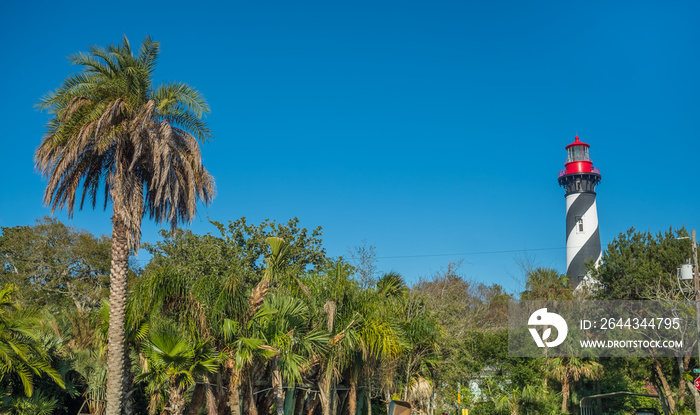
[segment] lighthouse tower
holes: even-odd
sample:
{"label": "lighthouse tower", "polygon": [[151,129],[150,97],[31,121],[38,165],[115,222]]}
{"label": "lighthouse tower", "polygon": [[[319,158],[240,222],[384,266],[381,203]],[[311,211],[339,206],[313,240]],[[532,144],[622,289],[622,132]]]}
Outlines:
{"label": "lighthouse tower", "polygon": [[595,188],[601,179],[600,171],[593,166],[589,154],[589,145],[580,141],[577,135],[574,142],[566,146],[567,154],[567,159],[564,170],[559,173],[558,183],[566,189],[566,223],[567,275],[574,286],[578,286],[585,278],[585,261],[591,259],[598,261],[601,256],[601,246],[598,225]]}

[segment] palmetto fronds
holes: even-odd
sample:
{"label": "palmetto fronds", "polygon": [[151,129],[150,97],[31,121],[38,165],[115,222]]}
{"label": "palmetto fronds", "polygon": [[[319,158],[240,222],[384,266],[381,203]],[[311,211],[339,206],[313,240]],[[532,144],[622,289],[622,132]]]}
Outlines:
{"label": "palmetto fronds", "polygon": [[86,388],[83,394],[88,411],[92,414],[102,414],[104,411],[104,404],[106,396],[107,371],[106,368],[106,347],[98,347],[97,350],[82,350],[75,354],[74,370],[81,376],[85,383]]}
{"label": "palmetto fronds", "polygon": [[22,396],[11,398],[7,405],[2,408],[3,414],[14,415],[51,415],[59,407],[57,398],[47,396],[40,392],[38,392],[30,397],[24,397]]}
{"label": "palmetto fronds", "polygon": [[275,294],[267,298],[261,310],[265,316],[261,319],[261,333],[269,346],[273,347],[276,352],[274,358],[278,361],[279,371],[284,381],[292,385],[301,381],[303,372],[308,370],[310,361],[320,353],[326,352],[329,340],[329,335],[324,329],[311,327],[310,313],[307,304],[300,299],[279,294]]}
{"label": "palmetto fronds", "polygon": [[38,321],[31,311],[17,309],[12,302],[11,298],[17,287],[8,283],[0,292],[0,385],[7,385],[14,381],[19,380],[27,397],[32,395],[34,387],[35,377],[45,375],[61,387],[65,387],[64,381],[58,372],[49,364],[46,351],[39,343],[36,330]]}
{"label": "palmetto fronds", "polygon": [[496,398],[492,397],[495,403],[496,412],[505,414],[516,415],[520,414],[521,409],[524,404],[537,402],[543,399],[546,394],[546,390],[534,385],[528,385],[521,388],[513,388],[508,392],[502,391],[500,395]]}
{"label": "palmetto fronds", "polygon": [[181,337],[180,333],[162,330],[158,333],[152,333],[142,347],[144,358],[142,372],[136,379],[148,382],[147,389],[151,395],[151,413],[164,402],[167,402],[168,413],[179,415],[183,413],[185,405],[185,391],[198,380],[202,380],[205,375],[216,372],[220,361],[216,353],[207,342],[194,342]]}

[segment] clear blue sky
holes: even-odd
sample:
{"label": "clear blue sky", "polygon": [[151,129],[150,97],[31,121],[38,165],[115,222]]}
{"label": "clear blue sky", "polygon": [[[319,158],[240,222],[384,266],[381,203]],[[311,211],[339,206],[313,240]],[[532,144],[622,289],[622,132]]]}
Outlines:
{"label": "clear blue sky", "polygon": [[[445,267],[449,261],[464,259],[461,274],[473,280],[504,285],[509,291],[521,290],[522,276],[516,258],[528,256],[537,264],[565,271],[565,195],[556,180],[565,160],[564,148],[577,134],[590,145],[594,164],[603,174],[597,198],[602,245],[630,227],[657,232],[672,226],[700,227],[697,171],[700,107],[700,3],[693,1],[277,1],[233,1],[226,4],[202,2],[3,2],[0,6],[0,33],[5,42],[0,77],[3,81],[0,111],[2,130],[0,173],[0,226],[25,225],[50,212],[40,203],[45,183],[33,170],[33,154],[42,137],[48,116],[33,105],[74,70],[65,57],[88,47],[119,42],[125,33],[135,46],[148,34],[162,43],[156,81],[183,81],[202,91],[213,108],[208,121],[216,138],[203,148],[205,164],[217,180],[217,196],[211,207],[201,208],[191,227],[197,233],[215,232],[205,217],[225,221],[245,216],[252,222],[299,217],[304,227],[322,226],[329,255],[340,256],[364,240],[376,247],[381,271],[397,270],[411,283]],[[78,211],[70,224],[98,234],[110,234],[110,212]],[[157,226],[146,221],[144,240],[157,240]]]}

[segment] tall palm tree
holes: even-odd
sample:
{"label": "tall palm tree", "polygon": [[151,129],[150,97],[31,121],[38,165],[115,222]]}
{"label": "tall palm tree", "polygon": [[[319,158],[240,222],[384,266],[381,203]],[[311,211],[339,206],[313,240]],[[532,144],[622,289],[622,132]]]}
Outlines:
{"label": "tall palm tree", "polygon": [[146,213],[157,222],[167,221],[173,226],[182,221],[190,221],[195,212],[197,201],[211,202],[214,192],[214,180],[202,164],[199,142],[210,138],[210,131],[201,118],[210,110],[202,94],[185,84],[171,83],[155,87],[151,81],[160,45],[148,37],[142,42],[138,54],[134,54],[125,36],[122,43],[105,47],[91,47],[89,53],[79,53],[69,57],[73,64],[81,66],[84,71],[67,77],[60,87],[43,98],[38,105],[51,114],[47,132],[35,155],[36,168],[48,181],[43,201],[54,211],[66,207],[69,218],[73,215],[76,199],[81,192],[79,208],[83,207],[86,198],[95,207],[101,186],[104,192],[104,209],[112,201],[112,259],[110,273],[110,318],[108,358],[107,415],[119,415],[123,395],[124,359],[124,318],[126,298],[126,282],[129,254],[139,247],[141,220]]}

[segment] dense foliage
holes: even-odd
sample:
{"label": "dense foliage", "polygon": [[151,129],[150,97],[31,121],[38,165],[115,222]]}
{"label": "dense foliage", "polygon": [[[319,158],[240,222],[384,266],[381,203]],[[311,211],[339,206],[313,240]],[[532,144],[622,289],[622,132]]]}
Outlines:
{"label": "dense foliage", "polygon": [[[449,264],[444,270],[409,287],[397,273],[377,274],[372,248],[362,247],[353,262],[326,256],[320,228],[310,231],[300,227],[297,218],[281,224],[269,220],[254,226],[243,218],[224,224],[212,221],[214,232],[201,236],[185,230],[163,231],[161,241],[144,245],[152,256],[145,268],[130,276],[125,336],[129,359],[125,367],[125,414],[315,414],[332,415],[386,413],[391,399],[406,400],[425,414],[456,413],[461,407],[488,414],[576,413],[581,397],[615,391],[660,392],[660,400],[632,397],[606,399],[597,410],[602,413],[632,412],[636,407],[655,406],[669,413],[693,412],[696,392],[688,383],[693,359],[509,358],[507,352],[508,303],[519,300],[498,286],[470,282],[459,275],[459,264]],[[107,267],[111,242],[45,217],[34,225],[3,228],[0,237],[1,281],[5,287],[0,293],[0,386],[3,390],[2,412],[17,414],[103,414],[105,410],[107,331],[109,315]],[[672,265],[690,254],[681,230],[652,236],[629,231],[611,243],[600,266],[592,270],[606,287],[596,294],[603,298],[651,298],[683,295],[672,290]],[[568,279],[552,269],[528,268],[522,299],[566,300],[574,298]],[[648,282],[638,292],[627,289],[637,280]],[[655,272],[662,277],[649,285]]]}

